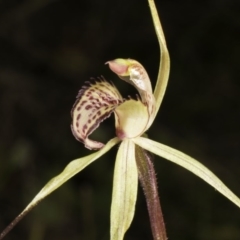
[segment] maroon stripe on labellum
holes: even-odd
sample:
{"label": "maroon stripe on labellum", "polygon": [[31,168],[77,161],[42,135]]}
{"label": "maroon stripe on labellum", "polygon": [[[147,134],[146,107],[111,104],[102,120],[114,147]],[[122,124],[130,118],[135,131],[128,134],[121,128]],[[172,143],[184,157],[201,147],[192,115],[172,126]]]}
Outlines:
{"label": "maroon stripe on labellum", "polygon": [[88,110],[92,108],[92,105],[87,105],[85,108],[85,110]]}
{"label": "maroon stripe on labellum", "polygon": [[[81,106],[82,106],[86,103],[88,102],[85,100],[81,103],[80,107]],[[80,99],[79,98],[79,100],[80,100]]]}
{"label": "maroon stripe on labellum", "polygon": [[87,124],[84,124],[83,129],[83,133],[85,133],[87,129]]}

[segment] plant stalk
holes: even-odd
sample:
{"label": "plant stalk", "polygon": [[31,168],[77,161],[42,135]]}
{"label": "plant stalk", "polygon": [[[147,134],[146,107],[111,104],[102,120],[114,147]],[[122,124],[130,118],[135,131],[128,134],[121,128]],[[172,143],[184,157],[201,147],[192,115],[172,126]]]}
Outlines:
{"label": "plant stalk", "polygon": [[150,221],[151,228],[153,237],[154,240],[167,240],[166,230],[164,221],[162,211],[158,194],[157,185],[157,181],[153,163],[152,156],[146,151],[140,147],[136,145],[135,151],[136,161],[138,169],[139,179],[145,195]]}

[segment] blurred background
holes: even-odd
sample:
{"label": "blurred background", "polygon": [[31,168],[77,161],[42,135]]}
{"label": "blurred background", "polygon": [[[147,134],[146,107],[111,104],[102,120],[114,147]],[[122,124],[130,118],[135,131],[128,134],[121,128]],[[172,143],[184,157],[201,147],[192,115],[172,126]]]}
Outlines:
{"label": "blurred background", "polygon": [[[70,128],[71,119],[70,112],[79,88],[91,77],[104,76],[118,87],[123,96],[136,95],[135,89],[119,79],[104,65],[106,61],[117,58],[133,58],[141,62],[148,71],[154,87],[159,65],[159,50],[148,6],[147,0],[123,0],[119,1],[101,0],[0,0],[0,231],[17,216],[49,179],[55,176],[72,160],[92,153],[73,137]],[[240,197],[240,99],[240,69],[239,65],[240,45],[240,0],[225,0],[191,1],[157,0],[157,5],[165,33],[171,58],[171,69],[170,80],[164,100],[157,118],[148,133],[150,138],[180,150],[196,158],[213,171],[232,190]],[[113,171],[117,146],[107,154],[81,172],[48,197],[21,221],[6,238],[10,240],[21,239],[31,240],[54,239],[109,240],[109,221]],[[176,240],[240,240],[240,210],[211,187],[188,171],[159,157],[155,157],[155,161],[160,197],[169,239]],[[129,240],[152,239],[145,199],[141,188],[139,189],[135,218],[124,239]],[[111,116],[91,137],[106,142],[114,136],[114,120]]]}

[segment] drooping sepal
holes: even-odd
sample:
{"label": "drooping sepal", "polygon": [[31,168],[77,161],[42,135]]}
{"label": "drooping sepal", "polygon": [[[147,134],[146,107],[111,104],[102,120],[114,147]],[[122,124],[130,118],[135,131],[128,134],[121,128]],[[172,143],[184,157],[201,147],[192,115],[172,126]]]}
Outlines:
{"label": "drooping sepal", "polygon": [[88,137],[99,125],[103,120],[109,117],[114,110],[123,100],[120,94],[114,85],[109,83],[103,78],[99,78],[93,83],[88,82],[88,85],[83,87],[79,92],[77,96],[77,100],[73,106],[71,113],[72,119],[71,129],[73,134],[77,140],[83,142],[85,145],[85,147],[91,150],[94,149],[94,150],[102,148],[104,144],[96,141],[90,140]]}
{"label": "drooping sepal", "polygon": [[119,148],[116,159],[114,171],[113,190],[112,196],[111,213],[111,223],[110,240],[123,240],[125,233],[129,228],[134,216],[137,195],[138,185],[138,174],[136,162],[135,157],[135,144],[130,140],[127,139],[122,141]]}

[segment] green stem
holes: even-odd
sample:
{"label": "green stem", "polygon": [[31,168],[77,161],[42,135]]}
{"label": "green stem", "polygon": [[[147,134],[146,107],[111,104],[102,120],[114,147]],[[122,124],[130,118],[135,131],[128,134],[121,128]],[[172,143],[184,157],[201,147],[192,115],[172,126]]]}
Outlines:
{"label": "green stem", "polygon": [[160,204],[159,195],[158,197],[157,183],[156,176],[151,156],[149,153],[140,147],[136,145],[135,152],[136,160],[138,169],[139,179],[145,195],[146,199],[149,216],[153,238],[155,240],[167,240],[166,230],[162,212]]}

